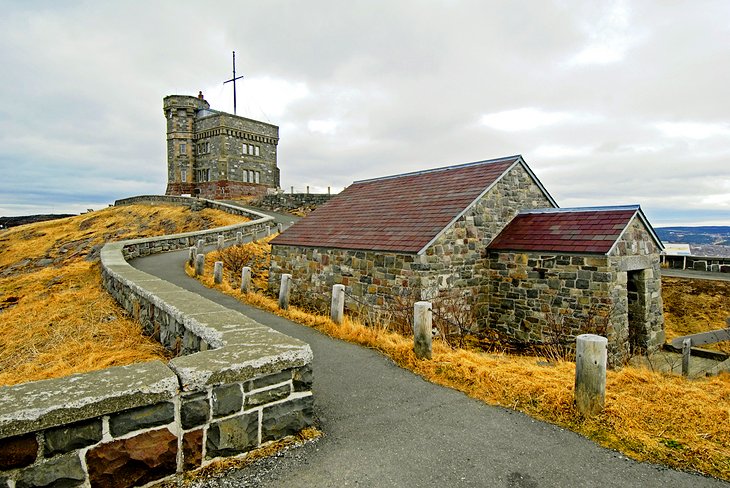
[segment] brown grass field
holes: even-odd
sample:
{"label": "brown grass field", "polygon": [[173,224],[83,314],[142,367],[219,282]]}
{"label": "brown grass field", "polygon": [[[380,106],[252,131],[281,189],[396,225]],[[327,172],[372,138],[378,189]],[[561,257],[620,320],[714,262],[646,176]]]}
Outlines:
{"label": "brown grass field", "polygon": [[[573,362],[561,361],[546,366],[541,357],[483,352],[449,347],[441,341],[435,341],[433,360],[419,360],[414,357],[412,339],[377,327],[366,327],[348,318],[343,325],[337,326],[326,317],[309,313],[290,306],[288,311],[279,310],[277,300],[260,293],[243,294],[229,283],[229,274],[222,284],[214,287],[243,301],[318,330],[327,335],[378,350],[402,366],[435,383],[456,389],[487,403],[517,410],[577,432],[606,447],[618,450],[634,459],[667,465],[673,468],[700,472],[730,481],[730,374],[694,380],[632,367],[608,372],[606,407],[601,415],[590,418],[580,417],[573,403],[575,366]],[[713,291],[715,282],[706,286],[673,279],[665,294],[669,310],[677,299],[699,304],[705,295],[716,298],[726,307],[728,295],[721,283],[718,293]],[[686,329],[679,331],[671,330],[669,334],[681,335],[699,328],[705,331],[707,321],[724,315],[713,300],[711,307],[717,314],[697,320],[688,320]],[[198,279],[212,288],[212,264],[221,257],[210,253],[207,257],[205,277]],[[265,242],[244,245],[250,255],[266,255],[269,245]],[[666,324],[671,328],[678,322],[668,319]]]}
{"label": "brown grass field", "polygon": [[[665,328],[668,343],[675,337],[729,327],[725,320],[730,317],[730,282],[720,281],[682,279],[665,277],[662,281],[662,295],[664,303]],[[703,348],[719,350],[730,355],[730,341],[710,345],[702,346]]]}
{"label": "brown grass field", "polygon": [[215,227],[242,222],[244,218],[209,209],[194,213],[185,207],[133,205],[109,208],[74,217],[16,227],[0,232],[0,385],[8,385],[84,372],[149,360],[166,358],[166,352],[158,342],[142,336],[140,325],[128,318],[124,312],[102,288],[98,260],[98,250],[103,243],[110,241],[175,233]]}

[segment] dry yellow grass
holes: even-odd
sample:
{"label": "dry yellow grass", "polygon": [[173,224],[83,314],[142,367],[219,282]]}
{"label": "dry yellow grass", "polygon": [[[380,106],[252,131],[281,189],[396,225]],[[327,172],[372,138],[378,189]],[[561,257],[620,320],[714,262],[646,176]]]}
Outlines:
{"label": "dry yellow grass", "polygon": [[135,205],[110,208],[80,216],[16,227],[0,233],[0,386],[62,376],[155,359],[166,359],[166,353],[159,343],[142,335],[140,326],[129,318],[101,286],[99,266],[94,257],[103,243],[107,241],[166,234],[222,226],[244,221],[244,218],[208,209],[196,213],[182,207]]}
{"label": "dry yellow grass", "polygon": [[[451,348],[439,341],[434,342],[434,352],[432,361],[417,360],[413,352],[412,339],[377,328],[367,327],[348,319],[339,327],[325,317],[311,314],[292,307],[286,311],[279,310],[275,299],[256,293],[242,294],[225,281],[218,289],[245,302],[302,324],[313,327],[330,336],[379,350],[403,367],[411,370],[432,382],[456,389],[487,403],[522,411],[534,417],[571,429],[607,447],[616,449],[638,460],[663,464],[680,469],[698,471],[730,481],[730,375],[691,381],[682,378],[629,367],[608,373],[606,408],[601,415],[591,418],[582,418],[573,405],[575,364],[561,361],[548,366],[541,366],[540,358],[502,354],[494,354]],[[209,259],[202,282],[212,288],[211,270],[213,259]]]}
{"label": "dry yellow grass", "polygon": [[[687,279],[663,277],[662,282],[662,293],[665,315],[665,328],[668,342],[676,337],[728,327],[726,320],[730,315],[730,282]],[[714,349],[730,354],[730,342],[727,341],[711,345],[701,346],[710,349]]]}

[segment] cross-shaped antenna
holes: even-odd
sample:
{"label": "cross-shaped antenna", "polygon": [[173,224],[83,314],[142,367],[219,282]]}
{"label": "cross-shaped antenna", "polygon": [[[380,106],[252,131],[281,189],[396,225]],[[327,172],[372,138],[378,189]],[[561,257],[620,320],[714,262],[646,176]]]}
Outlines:
{"label": "cross-shaped antenna", "polygon": [[232,79],[225,81],[224,84],[231,82],[233,82],[233,92],[234,98],[233,102],[234,106],[234,116],[236,113],[236,80],[241,79],[244,77],[242,75],[237,77],[236,76],[235,50],[234,52],[233,50],[233,75]]}

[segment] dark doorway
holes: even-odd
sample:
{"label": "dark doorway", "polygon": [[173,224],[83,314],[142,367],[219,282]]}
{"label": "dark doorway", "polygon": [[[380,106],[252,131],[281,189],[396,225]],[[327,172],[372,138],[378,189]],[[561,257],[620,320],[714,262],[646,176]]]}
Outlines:
{"label": "dark doorway", "polygon": [[628,313],[629,339],[630,351],[631,355],[641,354],[647,349],[647,309],[648,305],[646,275],[646,270],[627,271]]}

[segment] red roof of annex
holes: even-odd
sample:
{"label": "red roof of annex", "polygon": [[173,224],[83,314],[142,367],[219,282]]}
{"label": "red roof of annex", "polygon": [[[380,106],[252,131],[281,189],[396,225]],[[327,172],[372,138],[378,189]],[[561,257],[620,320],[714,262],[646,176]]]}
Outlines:
{"label": "red roof of annex", "polygon": [[638,205],[627,206],[529,210],[519,213],[488,246],[489,250],[536,251],[608,254],[633,218],[637,213],[661,248],[661,243],[641,211]]}

